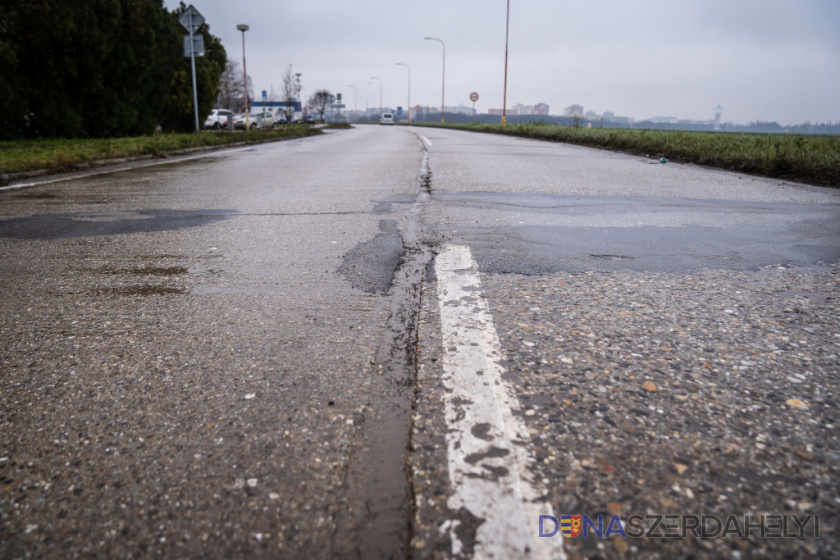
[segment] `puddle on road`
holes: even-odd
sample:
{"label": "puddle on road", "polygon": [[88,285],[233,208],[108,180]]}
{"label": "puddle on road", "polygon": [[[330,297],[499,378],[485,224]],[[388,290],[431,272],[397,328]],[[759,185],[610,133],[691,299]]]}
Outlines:
{"label": "puddle on road", "polygon": [[13,198],[19,199],[32,200],[51,200],[60,198],[60,195],[54,192],[26,192],[22,193],[14,194]]}
{"label": "puddle on road", "polygon": [[404,205],[409,206],[415,203],[416,194],[403,194],[381,199],[373,199],[370,201],[376,203],[371,212],[375,214],[389,214],[393,212],[393,205]]}
{"label": "puddle on road", "polygon": [[[109,295],[128,296],[147,296],[180,294],[189,293],[185,287],[169,284],[142,283],[138,284],[125,285],[106,287],[101,287],[91,290],[93,294],[99,296]],[[151,276],[169,279],[173,277],[179,277],[189,274],[189,268],[181,266],[146,266],[140,267],[114,268],[110,267],[81,269],[84,271],[109,276]]]}
{"label": "puddle on road", "polygon": [[172,286],[150,285],[136,285],[132,286],[124,286],[109,288],[101,288],[93,291],[94,295],[114,295],[137,296],[165,295],[182,294],[187,293],[186,289]]}
{"label": "puddle on road", "polygon": [[187,274],[190,271],[185,267],[172,266],[174,267],[157,267],[116,269],[112,268],[92,269],[87,270],[104,274],[119,275],[124,274],[143,275],[166,276],[175,276]]}
{"label": "puddle on road", "polygon": [[44,214],[12,219],[0,220],[0,238],[36,240],[48,240],[136,233],[151,233],[197,227],[222,221],[238,214],[236,210],[172,210],[157,209],[132,212],[117,212],[61,214]]}

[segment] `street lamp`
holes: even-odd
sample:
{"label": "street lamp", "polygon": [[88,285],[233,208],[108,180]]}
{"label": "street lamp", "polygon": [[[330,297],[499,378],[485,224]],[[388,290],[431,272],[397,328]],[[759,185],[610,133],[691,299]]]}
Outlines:
{"label": "street lamp", "polygon": [[507,0],[506,30],[505,62],[504,79],[503,104],[503,113],[501,123],[502,127],[506,125],[506,99],[507,79],[508,57],[508,48],[509,26],[509,10],[510,0]]}
{"label": "street lamp", "polygon": [[354,123],[357,122],[357,107],[357,89],[354,85],[349,85],[345,87],[350,87],[354,89]]}
{"label": "street lamp", "polygon": [[242,32],[243,67],[245,108],[246,120],[246,131],[250,129],[248,103],[248,89],[246,65],[245,50],[245,32],[250,29],[248,24],[239,24],[235,27]]}
{"label": "street lamp", "polygon": [[295,87],[297,100],[301,105],[301,110],[299,120],[299,125],[302,121],[303,113],[303,107],[301,95],[301,89],[302,91],[301,82],[301,73],[296,73],[296,82]]}
{"label": "street lamp", "polygon": [[398,65],[405,66],[408,70],[408,93],[407,116],[407,122],[409,125],[411,121],[410,118],[410,110],[411,106],[410,99],[410,82],[411,84],[410,75],[411,73],[409,65],[404,63],[395,63]]}
{"label": "street lamp", "polygon": [[382,94],[382,82],[381,78],[377,77],[371,76],[371,79],[375,79],[379,81],[380,87],[380,119],[383,113]]}
{"label": "street lamp", "polygon": [[425,40],[435,40],[440,42],[443,48],[443,67],[442,92],[442,98],[441,119],[441,123],[444,123],[444,113],[445,87],[445,44],[442,39],[431,37],[424,37]]}

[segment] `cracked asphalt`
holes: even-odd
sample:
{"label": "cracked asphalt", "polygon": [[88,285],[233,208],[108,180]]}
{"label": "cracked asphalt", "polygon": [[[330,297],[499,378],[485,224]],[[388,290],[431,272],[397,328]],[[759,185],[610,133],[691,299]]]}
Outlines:
{"label": "cracked asphalt", "polygon": [[[840,195],[836,191],[570,146],[430,128],[360,126],[320,137],[219,152],[199,158],[0,191],[0,554],[5,558],[279,557],[284,558],[470,558],[489,546],[470,504],[457,501],[447,419],[447,366],[434,257],[452,246],[469,248],[481,281],[469,303],[484,302],[499,342],[494,360],[517,401],[512,413],[527,429],[519,476],[534,483],[535,502],[559,515],[616,516],[625,523],[634,515],[819,516],[819,534],[800,537],[563,538],[556,558],[826,558],[840,555],[840,442],[838,438]],[[494,452],[469,458],[490,471]],[[472,431],[480,439],[489,438],[487,426]]]}

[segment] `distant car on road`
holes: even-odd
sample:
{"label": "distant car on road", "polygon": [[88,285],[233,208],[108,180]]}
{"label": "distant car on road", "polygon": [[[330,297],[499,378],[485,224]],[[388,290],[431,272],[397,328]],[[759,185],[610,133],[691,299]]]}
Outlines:
{"label": "distant car on road", "polygon": [[393,125],[394,123],[394,119],[393,114],[389,113],[383,113],[380,118],[380,121],[379,121],[381,125]]}
{"label": "distant car on road", "polygon": [[224,109],[213,109],[210,115],[205,119],[204,128],[221,129],[219,128],[227,127],[229,121],[234,115],[232,111]]}

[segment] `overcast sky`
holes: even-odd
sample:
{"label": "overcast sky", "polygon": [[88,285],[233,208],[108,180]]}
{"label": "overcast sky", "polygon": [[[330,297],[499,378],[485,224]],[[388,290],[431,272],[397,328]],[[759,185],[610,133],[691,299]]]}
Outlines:
{"label": "overcast sky", "polygon": [[[671,116],[686,119],[712,119],[715,105],[723,106],[723,121],[746,123],[758,120],[786,123],[840,121],[840,0],[511,0],[507,105],[547,103],[551,114],[562,114],[564,107],[577,103],[600,114],[605,110],[639,119],[657,116]],[[230,58],[242,63],[240,22],[251,26],[245,37],[248,70],[258,96],[261,90],[281,90],[284,70],[290,64],[301,74],[304,100],[320,88],[343,93],[349,109],[354,106],[353,85],[358,89],[357,108],[379,107],[379,83],[370,76],[382,78],[384,105],[394,107],[407,105],[408,71],[397,62],[411,65],[411,105],[441,105],[442,46],[423,37],[438,37],[446,43],[446,105],[470,104],[469,93],[478,92],[477,111],[503,107],[506,0],[316,0],[194,0],[195,7],[205,16],[212,33],[221,39]],[[164,0],[169,10],[177,6],[177,0]]]}

